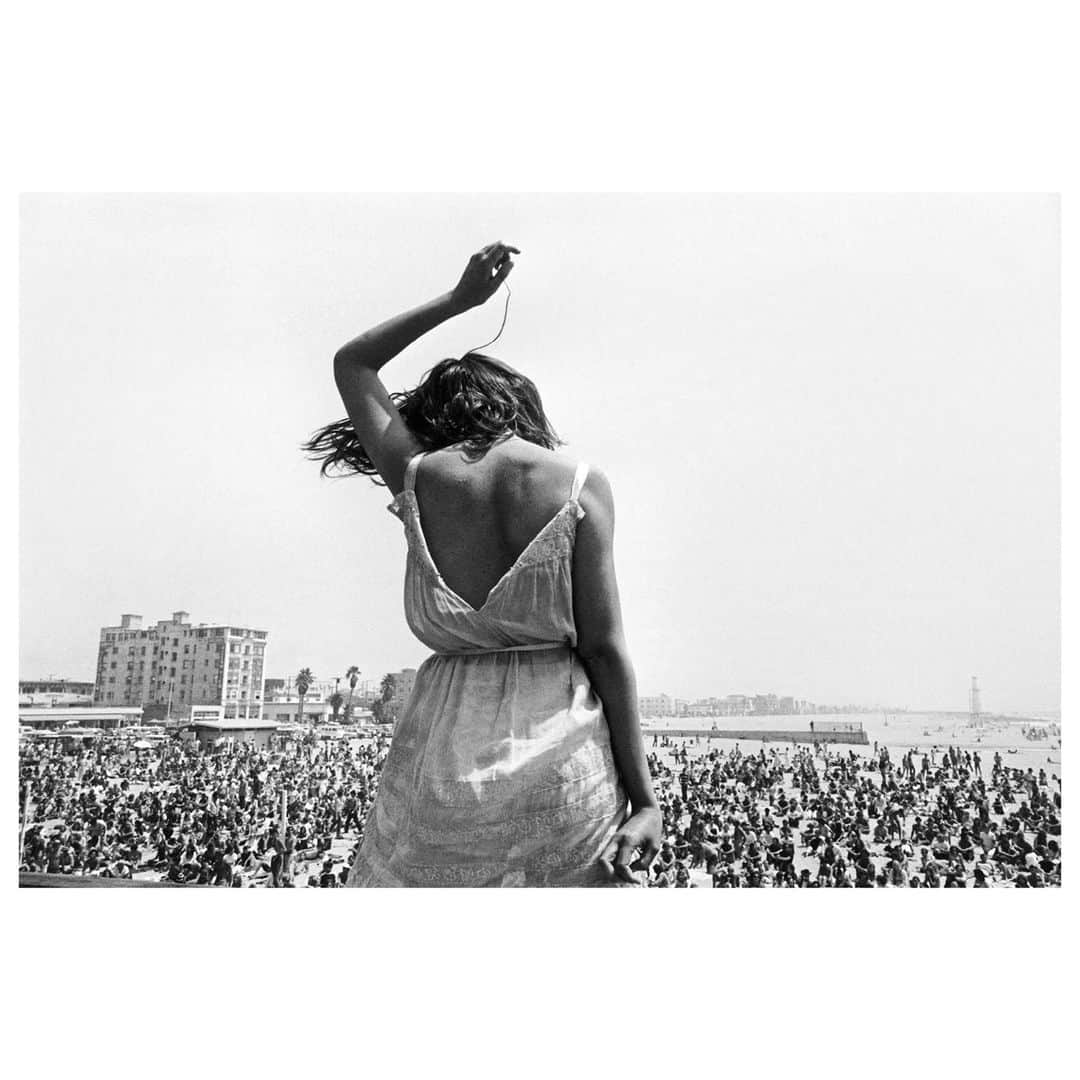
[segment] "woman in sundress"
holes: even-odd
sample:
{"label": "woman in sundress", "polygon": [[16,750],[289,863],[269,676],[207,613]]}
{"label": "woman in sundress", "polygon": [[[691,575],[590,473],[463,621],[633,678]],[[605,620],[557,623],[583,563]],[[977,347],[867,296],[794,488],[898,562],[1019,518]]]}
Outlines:
{"label": "woman in sundress", "polygon": [[407,546],[404,601],[407,624],[433,653],[420,667],[396,728],[348,884],[355,886],[559,886],[634,885],[657,853],[663,829],[641,738],[634,673],[623,636],[612,554],[613,506],[609,484],[600,470],[564,458],[533,383],[506,365],[476,352],[438,363],[411,393],[388,395],[378,373],[387,362],[431,329],[490,298],[510,273],[516,248],[497,242],[474,254],[453,290],[368,331],[338,350],[333,369],[349,418],[321,429],[305,446],[329,470],[379,477],[395,496],[388,509],[403,522]]}

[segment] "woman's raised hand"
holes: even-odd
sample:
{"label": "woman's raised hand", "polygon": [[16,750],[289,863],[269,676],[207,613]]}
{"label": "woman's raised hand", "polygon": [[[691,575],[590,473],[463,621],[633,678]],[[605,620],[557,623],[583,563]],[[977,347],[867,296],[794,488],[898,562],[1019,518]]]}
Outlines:
{"label": "woman's raised hand", "polygon": [[514,264],[511,255],[520,253],[519,249],[499,242],[488,245],[471,257],[457,285],[451,294],[454,305],[463,311],[483,304],[493,295],[512,270]]}

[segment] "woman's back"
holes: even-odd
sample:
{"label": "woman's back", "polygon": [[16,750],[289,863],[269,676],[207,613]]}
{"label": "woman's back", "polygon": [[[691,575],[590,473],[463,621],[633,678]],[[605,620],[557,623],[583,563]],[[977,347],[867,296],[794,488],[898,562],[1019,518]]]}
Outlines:
{"label": "woman's back", "polygon": [[493,446],[484,456],[472,462],[460,447],[450,447],[424,455],[416,471],[414,490],[423,535],[432,559],[448,586],[475,608],[480,608],[497,582],[512,568],[523,552],[566,503],[574,480],[575,464],[560,455],[514,436]]}
{"label": "woman's back", "polygon": [[404,701],[350,883],[368,885],[577,885],[610,883],[598,859],[624,818],[627,800],[614,760],[603,706],[578,655],[571,572],[578,523],[587,516],[577,500],[589,467],[508,439],[472,463],[456,448],[413,456],[406,468],[403,487],[389,508],[403,520],[409,550],[404,585],[405,613],[411,629],[433,652],[417,669],[411,693]]}

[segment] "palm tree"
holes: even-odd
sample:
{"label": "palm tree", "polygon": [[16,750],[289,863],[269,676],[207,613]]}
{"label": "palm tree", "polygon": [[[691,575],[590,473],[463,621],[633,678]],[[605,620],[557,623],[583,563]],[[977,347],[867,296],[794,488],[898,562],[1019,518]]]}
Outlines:
{"label": "palm tree", "polygon": [[330,696],[329,701],[332,707],[332,712],[333,722],[337,723],[338,719],[338,715],[344,700],[343,696],[337,690]]}
{"label": "palm tree", "polygon": [[295,684],[297,689],[299,700],[299,721],[302,725],[304,718],[304,700],[314,680],[314,676],[309,668],[305,667],[300,670],[295,679]]}
{"label": "palm tree", "polygon": [[394,717],[393,701],[397,690],[397,680],[393,674],[389,673],[382,678],[380,685],[381,698],[379,703],[381,707],[378,711],[378,718],[380,723],[388,723],[393,721]]}
{"label": "palm tree", "polygon": [[351,722],[353,694],[360,674],[360,670],[357,666],[353,665],[348,668],[345,676],[349,681],[349,692],[346,706],[345,707],[345,716],[346,722]]}

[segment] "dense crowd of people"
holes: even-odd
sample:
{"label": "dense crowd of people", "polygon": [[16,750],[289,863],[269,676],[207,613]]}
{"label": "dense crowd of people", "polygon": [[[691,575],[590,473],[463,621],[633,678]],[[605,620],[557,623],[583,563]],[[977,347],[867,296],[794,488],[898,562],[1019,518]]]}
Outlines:
{"label": "dense crowd of people", "polygon": [[[260,749],[244,742],[204,748],[194,741],[172,740],[153,755],[138,754],[122,741],[101,739],[91,748],[65,755],[49,744],[31,745],[20,750],[20,810],[29,803],[31,811],[23,840],[22,869],[33,872],[83,874],[238,887],[311,885],[334,887],[345,882],[349,860],[335,841],[349,841],[355,851],[376,790],[379,772],[390,742],[386,735],[364,740],[318,740],[310,736]],[[287,811],[287,828],[280,828],[283,792]]]}
{"label": "dense crowd of people", "polygon": [[645,877],[651,887],[695,887],[693,870],[703,870],[714,887],[976,887],[1045,887],[1061,885],[1061,784],[1057,775],[1007,767],[997,752],[985,778],[981,754],[952,747],[920,753],[909,749],[896,762],[887,747],[874,745],[871,756],[822,744],[773,746],[748,755],[737,746],[701,750],[701,740],[673,740],[655,735],[648,759],[665,820],[665,842]]}
{"label": "dense crowd of people", "polygon": [[[775,745],[747,754],[738,747],[654,735],[648,761],[666,824],[663,847],[642,879],[651,887],[861,887],[1046,887],[1061,885],[1061,783],[1057,775],[1007,767],[997,752],[985,776],[982,756],[969,750],[906,751],[896,762],[887,747],[874,745],[872,755],[832,746]],[[136,753],[120,740],[104,740],[77,753],[62,753],[49,744],[31,744],[20,751],[20,810],[29,803],[32,815],[24,836],[22,868],[28,871],[166,880],[177,884],[335,887],[344,883],[376,791],[390,737],[321,741],[310,735],[260,748],[244,743],[205,748],[193,741],[172,740],[150,755]],[[283,791],[289,826],[280,826]]]}

